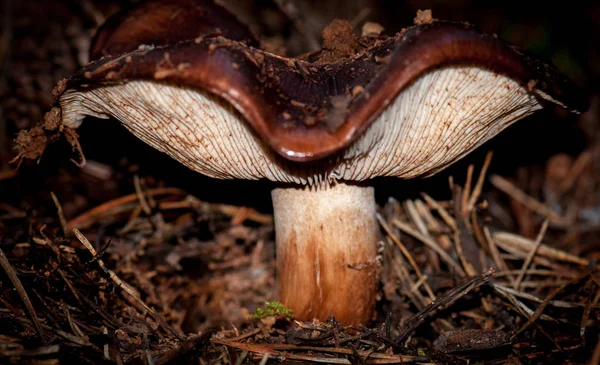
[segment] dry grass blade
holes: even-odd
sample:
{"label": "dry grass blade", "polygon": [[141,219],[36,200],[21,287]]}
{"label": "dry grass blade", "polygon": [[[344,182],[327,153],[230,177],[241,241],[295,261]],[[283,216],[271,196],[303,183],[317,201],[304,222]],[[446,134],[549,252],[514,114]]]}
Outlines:
{"label": "dry grass blade", "polygon": [[409,262],[411,266],[415,271],[416,274],[419,279],[418,282],[422,282],[429,296],[432,301],[436,298],[433,292],[427,283],[414,259],[410,253],[395,234],[391,230],[381,215],[378,212],[377,217],[380,224],[386,232],[390,238],[396,245]]}
{"label": "dry grass blade", "polygon": [[471,186],[473,173],[474,169],[474,165],[470,164],[467,169],[467,176],[460,202],[456,202],[460,207],[460,211],[462,216],[467,216],[469,199],[471,192]]}
{"label": "dry grass blade", "polygon": [[134,175],[134,186],[136,194],[137,197],[140,205],[146,215],[150,215],[151,213],[151,208],[147,200],[143,190],[141,186],[141,182],[139,177],[138,175]]}
{"label": "dry grass blade", "polygon": [[79,304],[82,304],[82,302],[79,295],[77,291],[63,270],[57,267],[57,271],[73,295]]}
{"label": "dry grass blade", "polygon": [[421,234],[429,236],[429,232],[425,223],[418,212],[415,203],[411,200],[407,200],[403,203],[405,208],[408,216],[420,232]]}
{"label": "dry grass blade", "polygon": [[271,356],[281,356],[287,359],[329,363],[336,364],[352,364],[349,360],[344,358],[322,357],[294,354],[288,351],[307,351],[347,355],[353,355],[358,354],[366,364],[385,364],[408,363],[418,361],[426,361],[426,357],[419,357],[407,355],[392,355],[362,350],[354,350],[346,348],[307,346],[300,346],[284,344],[253,344],[214,339],[211,342],[222,345],[260,354],[268,354]]}
{"label": "dry grass blade", "polygon": [[126,223],[118,232],[120,235],[124,235],[129,232],[135,227],[137,220],[142,212],[143,209],[141,205],[137,204],[135,207],[132,211],[127,222]]}
{"label": "dry grass blade", "polygon": [[[439,243],[444,250],[448,250],[452,247],[452,243],[447,234],[443,233],[449,230],[445,227],[435,218],[431,212],[429,207],[421,200],[415,200],[415,207],[419,215],[426,223],[429,236],[435,235]],[[435,256],[432,252],[429,256],[431,260],[431,264],[434,266],[437,271],[441,271],[439,263],[439,259],[436,254]]]}
{"label": "dry grass blade", "polygon": [[467,212],[472,211],[482,191],[486,175],[492,159],[493,155],[493,151],[488,151],[477,181],[475,186],[470,196],[467,207]]}
{"label": "dry grass blade", "polygon": [[[518,291],[508,287],[498,284],[493,284],[494,288],[498,289],[505,292],[515,296],[516,297],[520,297],[534,302],[541,303],[545,301],[533,295],[523,292]],[[556,307],[565,308],[573,308],[584,307],[584,303],[574,302],[568,302],[560,300],[552,300],[548,302],[548,304]],[[496,276],[500,276],[501,273],[497,273]],[[599,307],[597,303],[595,307]]]}
{"label": "dry grass blade", "polygon": [[[114,214],[114,210],[126,204],[132,203],[138,200],[138,195],[134,193],[106,202],[78,216],[67,223],[68,229],[71,230],[75,228],[80,229],[86,228],[92,225],[100,217]],[[170,188],[158,188],[149,190],[145,193],[153,196],[166,195],[185,195],[185,192],[177,188]]]}
{"label": "dry grass blade", "polygon": [[524,331],[539,318],[544,310],[556,296],[565,289],[568,284],[567,282],[562,285],[552,290],[546,297],[533,314],[528,320],[511,338],[514,338]]}
{"label": "dry grass blade", "polygon": [[512,183],[498,175],[492,175],[490,178],[491,183],[497,188],[502,191],[534,212],[549,219],[553,223],[562,226],[568,225],[567,219],[554,211],[534,198],[528,195]]}
{"label": "dry grass blade", "polygon": [[58,268],[57,271],[77,301],[80,305],[85,306],[89,308],[100,316],[108,323],[114,328],[121,328],[125,326],[123,323],[99,308],[95,305],[88,299],[84,296],[81,296],[62,269]]}
{"label": "dry grass blade", "polygon": [[[546,305],[541,305],[535,312],[529,308],[523,303],[518,300],[514,295],[495,287],[496,291],[498,292],[511,302],[519,314],[528,319],[527,323],[522,327],[520,331],[510,338],[514,338],[531,324],[534,324],[539,332],[543,334],[546,338],[552,342],[559,351],[562,351],[562,348],[558,342],[551,336],[538,324],[533,322],[539,318],[556,322],[557,320],[549,316],[541,314]],[[551,292],[549,300],[543,303],[548,303],[555,294]],[[556,294],[561,290],[555,290]]]}
{"label": "dry grass blade", "polygon": [[483,226],[482,226],[476,211],[472,210],[470,213],[470,218],[469,218],[473,236],[481,249],[481,254],[490,254],[489,249],[489,245],[487,241],[483,230]]}
{"label": "dry grass blade", "polygon": [[421,194],[427,203],[431,208],[436,210],[440,216],[444,221],[451,229],[455,230],[457,229],[455,220],[449,212],[436,201],[425,193]]}
{"label": "dry grass blade", "polygon": [[0,264],[3,268],[22,300],[34,326],[39,335],[41,340],[44,341],[45,339],[41,324],[38,318],[35,310],[22,284],[12,266],[3,252],[0,248]]}
{"label": "dry grass blade", "polygon": [[[192,196],[188,196],[185,200],[174,202],[162,202],[158,205],[160,210],[180,209],[191,208],[199,208],[204,211],[217,212],[232,217],[240,217],[240,210],[244,210],[244,218],[257,223],[267,225],[273,223],[272,215],[257,212],[254,208],[242,207],[226,204],[217,204],[204,202]],[[239,221],[235,223],[240,223]]]}
{"label": "dry grass blade", "polygon": [[571,188],[577,179],[589,165],[593,160],[593,155],[592,151],[588,150],[583,152],[578,156],[576,160],[570,168],[566,178],[562,181],[559,187],[559,192],[563,193],[571,189]]}
{"label": "dry grass blade", "polygon": [[[510,249],[516,249],[523,253],[530,253],[536,242],[529,239],[513,233],[505,232],[497,232],[492,235],[494,240],[499,246],[508,251],[515,251]],[[589,264],[589,260],[576,256],[572,255],[560,250],[552,248],[543,244],[540,244],[536,252],[538,255],[547,257],[555,260],[568,262],[587,267]]]}
{"label": "dry grass blade", "polygon": [[129,286],[129,285],[124,282],[111,270],[106,267],[101,259],[97,257],[97,254],[95,249],[83,234],[77,229],[73,229],[74,234],[78,239],[88,250],[97,261],[97,262],[100,267],[110,278],[117,286],[121,288],[146,310],[165,330],[171,333],[180,340],[184,340],[185,336],[174,329],[157,313],[142,301]]}
{"label": "dry grass blade", "polygon": [[463,228],[464,224],[460,224],[462,229],[455,231],[454,238],[455,245],[457,254],[458,254],[461,263],[467,275],[471,277],[476,275],[477,272],[472,263],[465,255],[465,251],[463,247],[461,236],[464,237],[466,236],[465,231]]}
{"label": "dry grass blade", "polygon": [[454,232],[454,245],[460,261],[467,275],[472,277],[483,270],[483,268],[479,266],[479,270],[476,270],[474,264],[476,265],[477,261],[476,257],[478,257],[480,253],[480,249],[474,241],[473,237],[469,232],[466,222],[468,218],[468,214],[466,211],[466,206],[467,202],[463,198],[468,192],[463,192],[459,186],[455,184],[453,192],[453,199],[455,204],[454,208],[456,212],[461,212],[456,222],[457,229]]}
{"label": "dry grass blade", "polygon": [[514,288],[518,290],[522,282],[526,272],[538,250],[539,247],[547,230],[549,221],[546,219],[543,223],[541,228],[536,238],[535,242],[522,266],[519,274],[514,284]]}
{"label": "dry grass blade", "polygon": [[263,357],[260,362],[259,365],[266,365],[268,360],[269,360],[270,356],[268,353],[266,354],[264,354]]}
{"label": "dry grass blade", "polygon": [[433,216],[430,209],[425,202],[419,199],[414,199],[414,207],[419,218],[424,221],[426,225],[428,234],[440,234],[444,231],[445,227],[443,227],[441,223]]}
{"label": "dry grass blade", "polygon": [[[534,311],[522,302],[517,299],[516,295],[513,295],[510,291],[510,287],[509,290],[505,290],[505,287],[497,285],[493,285],[494,289],[511,303],[517,312],[525,318],[529,319],[534,313]],[[556,321],[555,319],[547,315],[541,314],[538,318],[549,321]]]}
{"label": "dry grass blade", "polygon": [[57,212],[63,233],[66,237],[70,237],[70,231],[68,230],[67,223],[62,207],[56,196],[53,192],[51,192],[51,196],[54,203],[57,209]]}
{"label": "dry grass blade", "polygon": [[[76,345],[81,346],[92,346],[92,345],[87,338],[82,338],[63,331],[59,329],[55,328],[42,324],[41,325],[42,329],[49,332],[53,333]],[[25,325],[29,325],[29,326],[33,325],[29,319],[25,318],[16,318],[17,322]]]}
{"label": "dry grass blade", "polygon": [[67,318],[67,320],[69,324],[69,326],[74,334],[79,337],[83,338],[87,337],[85,335],[73,320],[70,314],[69,308],[65,306],[64,308],[64,312]]}
{"label": "dry grass blade", "polygon": [[[509,271],[508,267],[506,264],[499,251],[495,241],[492,236],[490,232],[488,226],[483,228],[484,233],[492,259],[500,271],[508,273]],[[513,284],[515,280],[513,276],[509,274],[508,277]]]}
{"label": "dry grass blade", "polygon": [[[110,360],[110,353],[108,344],[107,342],[104,346],[103,350],[104,352],[104,357],[106,360]],[[105,326],[102,331],[102,333],[106,336],[108,336],[108,330]]]}
{"label": "dry grass blade", "polygon": [[412,236],[420,241],[439,255],[441,259],[453,269],[459,276],[463,277],[467,276],[461,266],[454,261],[447,252],[442,249],[434,240],[421,234],[408,225],[395,218],[393,218],[391,223],[406,233]]}
{"label": "dry grass blade", "polygon": [[[423,296],[421,292],[417,290],[417,286],[408,271],[408,265],[402,255],[393,255],[390,265],[392,268],[393,272],[400,281],[401,292],[403,292],[417,308],[422,309],[430,302]],[[392,238],[387,235],[386,239],[389,246],[393,246]]]}
{"label": "dry grass blade", "polygon": [[494,270],[490,269],[485,274],[475,277],[463,284],[450,290],[435,301],[431,303],[425,308],[408,320],[401,333],[393,342],[398,346],[409,336],[411,332],[415,329],[426,319],[428,315],[432,313],[441,307],[448,308],[459,299],[472,290],[479,287],[489,281],[489,280],[494,274]]}
{"label": "dry grass blade", "polygon": [[[566,278],[575,278],[580,275],[577,273],[563,272],[559,272],[554,270],[540,269],[529,269],[526,271],[526,275],[534,275],[547,277]],[[496,273],[496,277],[500,277],[513,275],[518,274],[521,270],[509,270],[505,271],[499,271]]]}

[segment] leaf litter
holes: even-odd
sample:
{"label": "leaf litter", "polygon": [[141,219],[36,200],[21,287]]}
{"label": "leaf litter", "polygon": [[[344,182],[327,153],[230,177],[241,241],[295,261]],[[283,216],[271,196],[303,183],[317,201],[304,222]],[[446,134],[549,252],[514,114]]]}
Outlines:
{"label": "leaf litter", "polygon": [[[350,364],[461,362],[470,359],[495,361],[512,359],[522,361],[540,360],[547,355],[536,350],[548,346],[558,356],[569,358],[579,353],[593,351],[600,307],[599,278],[592,259],[549,246],[546,235],[553,229],[549,218],[541,213],[538,237],[533,240],[486,224],[490,203],[481,196],[486,179],[481,177],[471,189],[452,183],[453,201],[437,201],[427,195],[400,203],[393,199],[379,209],[378,218],[383,231],[382,280],[377,317],[371,327],[339,325],[333,317],[325,322],[299,322],[276,300],[272,217],[250,208],[203,202],[177,188],[147,186],[144,178],[135,177],[131,193],[90,208],[69,218],[54,194],[54,212],[46,225],[32,220],[27,233],[18,232],[19,221],[8,220],[13,229],[4,234],[0,260],[3,270],[0,321],[4,330],[0,342],[0,357],[12,364],[24,361],[58,363],[63,356],[107,363],[193,363],[197,358],[207,363],[246,363],[288,360]],[[210,239],[199,239],[190,234],[199,222],[206,221]],[[489,166],[491,152],[484,163]]]}

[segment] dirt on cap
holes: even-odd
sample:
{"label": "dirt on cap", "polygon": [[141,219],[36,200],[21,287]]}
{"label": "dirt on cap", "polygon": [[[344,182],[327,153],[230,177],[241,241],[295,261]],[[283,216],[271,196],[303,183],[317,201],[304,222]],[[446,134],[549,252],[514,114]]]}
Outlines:
{"label": "dirt on cap", "polygon": [[28,130],[21,130],[17,136],[15,142],[19,151],[18,157],[36,160],[42,155],[47,143],[47,138],[44,130],[41,126],[37,126]]}
{"label": "dirt on cap", "polygon": [[354,34],[352,24],[345,20],[335,19],[322,31],[323,43],[323,52],[319,60],[321,63],[334,62],[339,60],[339,59],[352,56],[358,52],[360,48],[359,39],[358,35]]}
{"label": "dirt on cap", "polygon": [[436,19],[432,17],[432,13],[431,9],[427,9],[425,10],[418,10],[417,13],[416,17],[414,19],[414,24],[417,25],[430,24],[437,20]]}

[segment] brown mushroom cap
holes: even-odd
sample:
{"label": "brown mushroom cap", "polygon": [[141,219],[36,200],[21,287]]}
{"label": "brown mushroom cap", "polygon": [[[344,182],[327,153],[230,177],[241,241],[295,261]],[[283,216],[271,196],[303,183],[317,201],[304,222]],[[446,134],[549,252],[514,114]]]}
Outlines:
{"label": "brown mushroom cap", "polygon": [[173,44],[183,40],[196,38],[201,35],[221,35],[229,39],[242,42],[256,47],[258,43],[248,28],[242,24],[231,14],[211,1],[195,0],[152,0],[143,2],[130,9],[126,9],[111,17],[101,26],[93,40],[90,52],[90,59],[95,60],[104,56],[117,55],[135,50],[141,45],[150,45],[159,46]]}
{"label": "brown mushroom cap", "polygon": [[[185,31],[176,42],[173,27],[157,45],[150,45],[92,62],[68,81],[67,90],[60,98],[64,124],[77,127],[84,115],[116,116],[136,135],[190,167],[209,176],[224,178],[266,178],[277,181],[307,183],[328,179],[363,180],[377,175],[410,177],[435,173],[495,135],[510,124],[549,103],[557,104],[573,111],[584,110],[587,102],[577,87],[553,68],[466,24],[436,21],[411,27],[393,37],[376,40],[353,56],[326,63],[279,57],[238,41],[209,33],[192,39]],[[94,49],[113,49],[103,39],[112,39],[131,26],[126,22],[117,27],[106,27],[110,36],[99,35]],[[284,160],[300,162],[320,160],[310,167]],[[218,151],[227,144],[236,153]],[[127,47],[118,49],[133,49],[132,43],[125,41]],[[350,163],[351,158],[364,162]]]}

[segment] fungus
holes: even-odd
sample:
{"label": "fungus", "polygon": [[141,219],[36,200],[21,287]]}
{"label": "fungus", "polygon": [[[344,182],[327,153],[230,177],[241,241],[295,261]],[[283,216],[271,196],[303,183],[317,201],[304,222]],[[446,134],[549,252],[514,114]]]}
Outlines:
{"label": "fungus", "polygon": [[[105,57],[95,60],[71,77],[57,99],[62,111],[62,124],[77,129],[85,116],[117,119],[139,139],[201,174],[220,179],[267,179],[277,183],[272,193],[275,224],[279,298],[301,321],[334,316],[343,324],[367,323],[372,317],[378,285],[377,243],[379,238],[372,178],[379,176],[410,178],[432,175],[456,161],[515,122],[550,103],[576,112],[586,108],[586,101],[577,87],[553,68],[468,25],[434,20],[417,24],[393,36],[363,37],[336,55],[334,45],[302,59],[281,57],[261,50],[248,30],[223,9],[207,1],[181,0],[177,1],[153,0],[110,20],[99,32],[92,47],[92,58]],[[328,34],[345,35],[330,29]]]}

